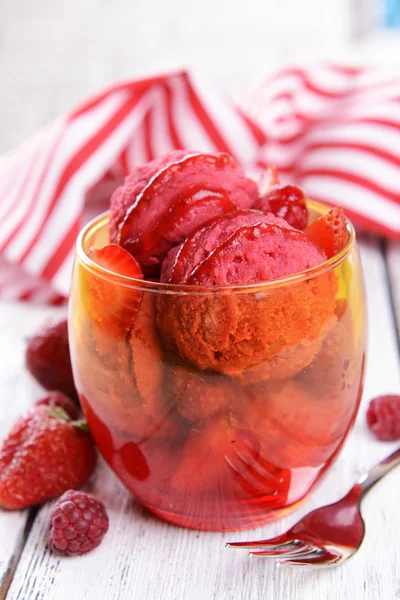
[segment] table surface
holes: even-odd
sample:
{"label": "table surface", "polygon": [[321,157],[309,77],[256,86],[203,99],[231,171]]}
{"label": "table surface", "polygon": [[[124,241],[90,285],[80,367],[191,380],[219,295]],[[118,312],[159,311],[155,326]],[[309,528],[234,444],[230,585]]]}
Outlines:
{"label": "table surface", "polygon": [[[203,533],[181,529],[162,522],[142,510],[105,464],[101,464],[89,489],[105,501],[110,517],[110,529],[101,546],[89,555],[77,558],[60,558],[47,551],[46,540],[51,502],[39,509],[10,513],[0,510],[0,600],[69,600],[196,599],[241,600],[249,599],[278,600],[350,599],[393,600],[400,597],[400,547],[397,536],[400,531],[398,470],[388,475],[365,501],[363,512],[367,530],[366,538],[356,557],[339,568],[320,572],[299,570],[277,569],[267,560],[249,560],[246,553],[236,552],[224,548],[225,541],[263,538],[282,532],[312,508],[337,500],[344,494],[362,472],[394,449],[396,444],[375,441],[368,433],[365,423],[365,411],[371,396],[386,392],[400,392],[400,366],[398,330],[400,319],[400,246],[365,237],[361,243],[369,306],[369,351],[365,390],[358,418],[339,458],[322,484],[308,501],[293,514],[277,523],[249,532],[233,533]],[[25,340],[43,321],[58,313],[60,309],[0,303],[0,438],[19,414],[43,393],[23,368]]]}

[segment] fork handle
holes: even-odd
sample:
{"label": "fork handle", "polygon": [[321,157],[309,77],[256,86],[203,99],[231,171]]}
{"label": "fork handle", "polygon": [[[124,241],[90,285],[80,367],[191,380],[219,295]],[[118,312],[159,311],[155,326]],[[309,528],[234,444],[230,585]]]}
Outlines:
{"label": "fork handle", "polygon": [[400,464],[400,447],[398,449],[362,475],[358,480],[357,484],[358,484],[360,491],[360,499],[362,499],[372,487],[390,471],[395,467]]}

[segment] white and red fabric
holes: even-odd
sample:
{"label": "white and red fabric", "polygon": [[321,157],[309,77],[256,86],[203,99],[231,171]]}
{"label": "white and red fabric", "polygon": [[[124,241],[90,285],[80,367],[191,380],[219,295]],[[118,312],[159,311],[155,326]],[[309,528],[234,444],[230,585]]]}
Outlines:
{"label": "white and red fabric", "polygon": [[253,89],[241,106],[236,105],[194,74],[182,71],[124,83],[110,88],[71,112],[15,150],[0,158],[0,297],[58,304],[67,296],[76,236],[87,218],[106,209],[111,193],[131,169],[173,149],[187,148],[213,152],[225,151],[233,155],[252,177],[260,177],[268,164],[277,165],[282,181],[300,184],[309,196],[333,205],[340,204],[360,229],[393,239],[400,239],[400,74],[380,68],[348,68],[330,65],[306,68],[288,68],[269,77]]}

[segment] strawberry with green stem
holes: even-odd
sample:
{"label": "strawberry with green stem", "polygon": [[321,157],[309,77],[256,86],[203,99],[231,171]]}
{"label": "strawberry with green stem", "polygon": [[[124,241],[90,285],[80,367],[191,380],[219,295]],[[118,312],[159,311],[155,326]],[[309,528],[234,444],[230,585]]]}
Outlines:
{"label": "strawberry with green stem", "polygon": [[94,444],[85,422],[81,421],[72,421],[64,409],[54,404],[50,406],[36,405],[17,420],[0,448],[0,507],[11,510],[25,508],[43,503],[62,494],[70,488],[77,488],[84,484],[94,472],[96,461],[96,452]]}

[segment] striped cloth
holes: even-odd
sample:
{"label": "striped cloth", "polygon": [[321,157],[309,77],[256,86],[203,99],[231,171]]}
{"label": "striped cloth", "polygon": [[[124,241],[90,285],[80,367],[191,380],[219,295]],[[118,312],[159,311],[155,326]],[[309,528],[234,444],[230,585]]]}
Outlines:
{"label": "striped cloth", "polygon": [[104,91],[0,159],[0,297],[60,304],[68,294],[75,240],[81,226],[89,217],[106,209],[111,193],[131,169],[173,149],[188,147],[210,152],[225,151],[233,155],[252,177],[259,178],[269,164],[277,165],[282,181],[300,184],[310,197],[332,204],[341,204],[359,228],[393,239],[400,239],[400,75],[380,68],[348,68],[328,65],[305,68],[288,68],[269,77],[254,88],[240,106],[234,104],[192,73],[181,71],[121,84]]}

